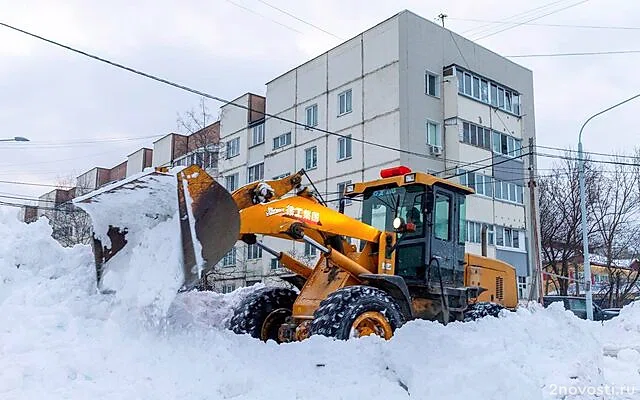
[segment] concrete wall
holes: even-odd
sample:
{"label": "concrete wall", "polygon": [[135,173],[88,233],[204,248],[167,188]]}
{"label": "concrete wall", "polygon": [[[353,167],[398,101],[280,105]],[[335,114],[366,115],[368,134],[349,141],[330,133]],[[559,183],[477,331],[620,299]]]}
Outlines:
{"label": "concrete wall", "polygon": [[142,172],[146,167],[150,167],[152,162],[153,153],[152,149],[142,148],[137,151],[131,154],[127,157],[126,172],[126,177]]}
{"label": "concrete wall", "polygon": [[152,166],[156,167],[169,164],[172,160],[173,150],[173,134],[169,134],[154,142],[153,145]]}

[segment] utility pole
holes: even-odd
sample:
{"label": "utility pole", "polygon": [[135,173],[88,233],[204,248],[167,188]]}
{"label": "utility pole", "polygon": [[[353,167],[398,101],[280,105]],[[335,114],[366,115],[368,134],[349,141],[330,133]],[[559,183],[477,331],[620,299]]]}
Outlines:
{"label": "utility pole", "polygon": [[528,159],[529,163],[529,179],[528,184],[529,190],[530,216],[532,231],[532,244],[531,248],[532,254],[533,272],[532,283],[530,291],[529,300],[535,299],[539,302],[542,302],[543,294],[542,274],[541,267],[539,245],[538,225],[537,220],[536,207],[535,188],[537,185],[535,179],[534,163],[535,159],[534,146],[533,138],[529,138],[529,155]]}
{"label": "utility pole", "polygon": [[442,20],[441,21],[442,26],[444,29],[445,25],[445,18],[449,16],[443,13],[441,13],[438,15],[438,19]]}
{"label": "utility pole", "polygon": [[588,320],[593,320],[593,302],[592,297],[591,274],[587,220],[585,178],[584,169],[584,158],[582,140],[582,134],[585,127],[592,119],[626,103],[639,97],[639,93],[593,115],[586,120],[581,127],[579,132],[578,149],[578,166],[580,194],[581,222],[581,226],[583,241],[583,261],[586,310]]}

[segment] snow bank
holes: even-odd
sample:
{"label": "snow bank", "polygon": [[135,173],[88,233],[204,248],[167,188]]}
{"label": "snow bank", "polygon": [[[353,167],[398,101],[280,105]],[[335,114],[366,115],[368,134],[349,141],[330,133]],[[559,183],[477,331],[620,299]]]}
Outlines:
{"label": "snow bank", "polygon": [[137,313],[143,309],[148,318],[155,319],[165,315],[184,279],[182,268],[182,258],[180,230],[178,219],[176,171],[171,174],[159,174],[148,171],[133,176],[123,181],[112,184],[74,200],[75,204],[87,212],[91,218],[93,228],[103,245],[110,247],[111,243],[107,233],[110,225],[126,230],[127,245],[105,264],[100,287],[101,291],[114,291],[117,299],[126,304],[125,308]]}
{"label": "snow bank", "polygon": [[[134,295],[134,301],[96,293],[92,257],[88,247],[61,248],[49,236],[51,231],[43,220],[27,226],[1,214],[0,251],[0,399],[9,399],[294,399],[470,399],[587,399],[595,396],[560,396],[553,393],[552,386],[595,387],[612,383],[623,384],[637,374],[636,355],[629,346],[614,357],[602,356],[603,339],[614,341],[638,328],[637,308],[624,309],[619,321],[602,324],[582,321],[558,307],[522,309],[499,318],[489,318],[471,323],[454,323],[447,326],[425,321],[409,322],[388,342],[372,337],[341,343],[322,337],[280,346],[233,334],[223,328],[232,308],[251,288],[224,295],[205,292],[180,293],[168,309],[167,318],[158,318],[156,325],[140,325],[134,310],[149,318]],[[123,303],[128,305],[128,312],[122,312]],[[156,234],[162,236],[162,224]]]}

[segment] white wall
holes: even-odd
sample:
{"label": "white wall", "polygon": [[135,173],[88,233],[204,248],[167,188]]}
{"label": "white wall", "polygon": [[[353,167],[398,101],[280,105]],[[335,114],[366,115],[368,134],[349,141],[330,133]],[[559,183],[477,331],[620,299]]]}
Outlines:
{"label": "white wall", "polygon": [[127,157],[127,161],[126,176],[128,177],[137,173],[142,172],[143,168],[144,157],[145,149],[143,148],[131,154]]}
{"label": "white wall", "polygon": [[155,167],[169,164],[172,160],[173,146],[173,134],[169,134],[153,143],[152,167]]}

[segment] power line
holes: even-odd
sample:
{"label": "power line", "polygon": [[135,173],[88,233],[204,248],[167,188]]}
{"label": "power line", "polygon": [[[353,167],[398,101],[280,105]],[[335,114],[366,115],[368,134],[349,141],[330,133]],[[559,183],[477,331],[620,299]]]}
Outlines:
{"label": "power line", "polygon": [[[633,156],[621,155],[609,153],[593,152],[587,151],[583,151],[584,154],[598,155],[603,156],[625,158],[636,159],[640,159],[640,156]],[[577,150],[565,149],[550,146],[536,145],[536,147],[545,149],[563,151],[574,153],[578,153],[578,151]]]}
{"label": "power line", "polygon": [[318,30],[340,40],[344,40],[344,39],[318,26],[305,20],[300,18],[293,14],[276,6],[269,3],[263,0],[256,0],[267,6],[280,12],[293,18],[300,22],[301,22]]}
{"label": "power line", "polygon": [[508,30],[515,28],[524,24],[556,13],[582,4],[590,0],[581,0],[581,1],[559,9],[554,10],[544,14],[527,20],[522,22],[516,23],[515,25],[504,28],[499,30],[473,39],[475,41],[481,40],[486,38]]}
{"label": "power line", "polygon": [[640,163],[630,163],[618,161],[597,160],[589,159],[580,159],[572,157],[563,156],[537,152],[534,154],[544,157],[560,159],[568,160],[573,161],[583,161],[586,163],[597,163],[614,165],[631,166],[636,167],[640,167]]}
{"label": "power line", "polygon": [[[587,25],[561,24],[528,23],[523,23],[522,25],[536,26],[547,27],[570,28],[594,29],[615,30],[640,30],[640,27],[620,26]],[[449,17],[449,19],[461,21],[478,22],[485,22],[491,24],[502,24],[500,25],[512,24],[512,22],[499,21],[493,20],[476,19],[460,18]]]}
{"label": "power line", "polygon": [[267,113],[259,110],[255,110],[250,107],[242,104],[234,103],[228,100],[186,86],[124,65],[86,52],[58,42],[21,29],[0,21],[0,25],[54,45],[84,56],[150,79],[197,95],[203,97],[211,99],[226,105],[230,105],[253,112],[256,112],[267,117],[292,124],[298,126],[346,139],[392,151],[408,154],[423,158],[430,158],[426,154],[398,148],[353,137],[350,135],[344,135],[324,129],[310,126],[290,119]]}
{"label": "power line", "polygon": [[269,17],[249,8],[242,5],[232,0],[224,0],[231,4],[237,7],[256,15],[271,21],[272,22],[277,24],[297,33],[302,34],[302,32],[294,28]]}
{"label": "power line", "polygon": [[608,51],[586,52],[560,53],[530,54],[508,55],[504,57],[511,58],[523,58],[546,57],[559,57],[582,56],[610,55],[627,54],[635,54],[640,53],[640,50],[621,50],[619,51]]}
{"label": "power line", "polygon": [[[534,13],[535,11],[550,7],[556,4],[561,3],[567,0],[558,0],[550,3],[527,10],[507,17],[503,21],[504,23],[511,24],[518,22],[516,21],[507,21],[513,19],[519,17],[524,17],[528,14]],[[464,34],[473,31],[477,30],[476,34],[478,34],[489,31],[492,28],[486,29],[482,29],[488,27],[489,27],[495,23],[488,23],[478,27],[471,28],[467,30],[462,32]]]}
{"label": "power line", "polygon": [[14,144],[0,143],[0,148],[17,148],[24,149],[47,148],[74,147],[97,144],[114,143],[135,141],[160,137],[164,135],[150,135],[148,136],[126,138],[113,138],[89,140],[45,142],[31,141],[29,143],[21,144]]}

